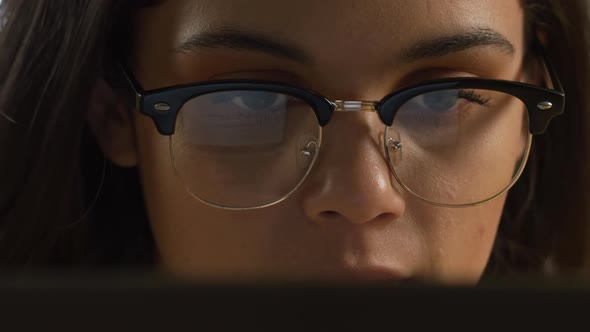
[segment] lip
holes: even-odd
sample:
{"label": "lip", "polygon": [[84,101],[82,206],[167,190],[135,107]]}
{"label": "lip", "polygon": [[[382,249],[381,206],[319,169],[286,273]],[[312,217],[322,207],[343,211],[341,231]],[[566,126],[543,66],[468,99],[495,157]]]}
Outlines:
{"label": "lip", "polygon": [[409,279],[409,276],[396,269],[388,267],[370,266],[351,267],[347,266],[345,267],[340,267],[331,269],[329,274],[332,280],[343,282],[398,282]]}

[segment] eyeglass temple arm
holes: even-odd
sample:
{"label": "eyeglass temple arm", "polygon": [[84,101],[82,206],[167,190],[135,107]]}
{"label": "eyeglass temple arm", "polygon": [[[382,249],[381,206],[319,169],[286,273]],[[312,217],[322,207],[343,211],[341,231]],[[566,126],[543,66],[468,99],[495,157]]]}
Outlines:
{"label": "eyeglass temple arm", "polygon": [[122,74],[125,79],[127,86],[134,95],[136,110],[140,110],[141,103],[145,92],[141,85],[135,78],[133,74],[120,62],[118,62],[117,65],[121,74]]}
{"label": "eyeglass temple arm", "polygon": [[542,60],[543,72],[544,78],[548,88],[555,90],[561,93],[564,93],[563,87],[558,77],[555,69],[548,57],[542,44],[538,41],[535,41],[535,47],[537,52],[540,56]]}

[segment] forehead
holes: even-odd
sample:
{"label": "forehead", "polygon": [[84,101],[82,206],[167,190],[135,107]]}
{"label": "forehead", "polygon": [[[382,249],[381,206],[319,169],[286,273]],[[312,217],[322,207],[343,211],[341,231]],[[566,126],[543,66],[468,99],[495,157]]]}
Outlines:
{"label": "forehead", "polygon": [[221,28],[232,27],[272,33],[277,36],[291,40],[314,42],[323,44],[346,40],[348,45],[356,43],[381,47],[385,44],[403,43],[407,40],[462,30],[480,26],[491,27],[506,35],[521,32],[523,23],[521,0],[421,0],[417,1],[405,0],[212,0],[167,0],[160,5],[143,13],[160,28],[165,23],[168,31],[173,32],[172,41],[179,42],[193,32]]}
{"label": "forehead", "polygon": [[[407,68],[397,60],[421,42],[486,29],[495,31],[514,45],[515,53],[513,59],[520,59],[524,51],[524,12],[520,0],[296,0],[167,0],[156,6],[141,10],[137,15],[134,57],[138,68],[149,68],[152,73],[156,71],[154,64],[158,64],[160,77],[167,77],[167,83],[205,79],[184,74],[189,66],[201,73],[209,73],[212,63],[226,65],[228,71],[256,67],[262,58],[245,57],[243,53],[230,53],[231,47],[215,53],[208,58],[170,53],[193,35],[225,30],[240,31],[261,35],[304,52],[315,66],[305,68],[310,72],[309,77],[342,79],[369,76],[375,81],[379,75],[386,75],[385,68]],[[488,57],[485,62],[502,62],[504,58],[495,60]],[[264,66],[268,67],[275,63],[266,59]],[[278,67],[289,69],[281,63]],[[177,73],[172,78],[171,72]]]}

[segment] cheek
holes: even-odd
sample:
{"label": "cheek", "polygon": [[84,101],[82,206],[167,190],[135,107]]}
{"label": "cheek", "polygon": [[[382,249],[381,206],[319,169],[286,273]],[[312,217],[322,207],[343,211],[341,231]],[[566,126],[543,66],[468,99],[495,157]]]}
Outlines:
{"label": "cheek", "polygon": [[[205,207],[197,202],[187,194],[183,184],[175,175],[170,156],[169,143],[169,138],[158,134],[151,120],[143,116],[136,116],[140,171],[146,206],[158,254],[158,262],[161,269],[183,276],[189,274],[185,271],[185,266],[194,266],[196,262],[207,263],[216,244],[228,237],[215,236],[224,230],[219,227],[220,223],[208,224],[208,218]],[[196,269],[200,275],[207,275],[197,265]]]}
{"label": "cheek", "polygon": [[430,255],[431,272],[425,273],[436,282],[462,283],[473,284],[479,280],[488,261],[497,231],[505,199],[505,195],[489,203],[478,207],[455,209],[430,209],[430,218],[424,214],[429,213],[427,208],[419,210],[422,215],[416,216],[417,220],[424,221],[421,226],[425,242]]}
{"label": "cheek", "polygon": [[148,215],[157,250],[159,270],[184,278],[214,280],[251,278],[261,275],[272,273],[272,268],[281,264],[273,254],[272,239],[277,238],[272,229],[285,228],[278,224],[287,223],[284,219],[285,212],[280,209],[266,209],[262,212],[252,211],[229,211],[212,208],[197,201],[186,191],[184,185],[176,177],[172,165],[169,150],[169,138],[158,134],[151,120],[139,114],[136,119],[141,178]]}

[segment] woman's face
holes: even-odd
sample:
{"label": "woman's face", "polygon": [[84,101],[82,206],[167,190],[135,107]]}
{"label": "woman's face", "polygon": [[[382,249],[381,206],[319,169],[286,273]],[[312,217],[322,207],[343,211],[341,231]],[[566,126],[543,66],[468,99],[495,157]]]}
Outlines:
{"label": "woman's face", "polygon": [[[130,151],[139,168],[161,269],[180,276],[212,280],[341,280],[419,279],[433,281],[474,283],[479,279],[489,258],[506,195],[482,206],[463,208],[443,208],[426,203],[401,188],[392,175],[383,148],[384,126],[375,112],[336,113],[324,129],[321,151],[315,165],[301,187],[285,200],[271,207],[247,211],[230,211],[211,207],[196,200],[177,179],[171,162],[168,137],[159,134],[150,118],[136,112],[134,118],[135,151]],[[289,1],[263,0],[171,0],[140,11],[135,24],[135,45],[129,66],[145,89],[216,79],[265,79],[298,85],[317,92],[332,100],[379,100],[390,92],[431,79],[460,76],[521,80],[524,46],[524,12],[519,0],[442,1],[366,0],[311,0]],[[221,38],[210,38],[216,45],[197,45],[180,52],[174,50],[186,41],[230,31],[264,38],[287,47],[281,51],[262,45],[230,45]],[[461,184],[463,189],[477,188],[482,183],[461,183],[459,174],[456,183],[437,189],[452,191]],[[467,171],[493,172],[493,168],[506,161],[500,159]],[[490,137],[471,144],[470,149],[484,150],[490,141],[502,138]],[[459,35],[463,47],[435,47]],[[522,143],[514,135],[501,144],[505,149]],[[411,52],[427,44],[429,52]],[[518,116],[510,120],[520,127],[523,121]],[[445,165],[417,165],[439,170]]]}

